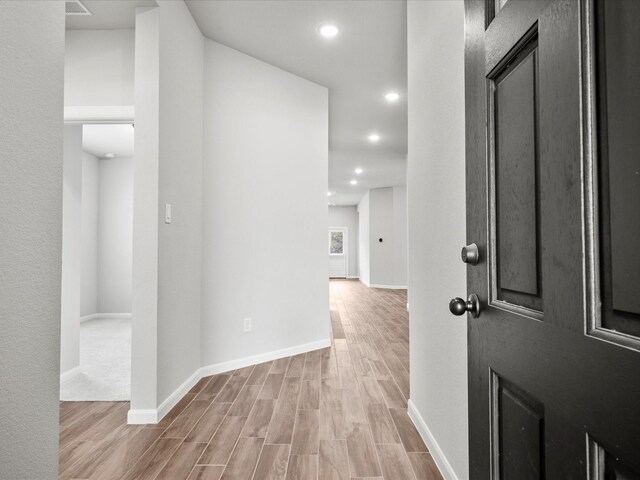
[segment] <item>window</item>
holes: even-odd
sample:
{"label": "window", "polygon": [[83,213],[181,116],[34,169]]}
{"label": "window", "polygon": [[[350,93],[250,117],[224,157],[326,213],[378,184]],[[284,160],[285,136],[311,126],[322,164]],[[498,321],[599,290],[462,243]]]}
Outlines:
{"label": "window", "polygon": [[344,254],[344,247],[343,242],[344,236],[344,232],[340,231],[330,231],[330,249],[329,253],[333,255],[340,255]]}

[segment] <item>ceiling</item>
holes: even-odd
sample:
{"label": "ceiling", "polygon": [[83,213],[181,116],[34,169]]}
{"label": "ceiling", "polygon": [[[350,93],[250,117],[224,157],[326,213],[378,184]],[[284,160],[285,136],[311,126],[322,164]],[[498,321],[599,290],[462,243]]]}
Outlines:
{"label": "ceiling", "polygon": [[138,7],[152,7],[157,5],[156,0],[81,0],[82,4],[93,14],[89,16],[71,15],[66,16],[66,29],[110,29],[135,28],[135,9]]}
{"label": "ceiling", "polygon": [[99,158],[105,158],[105,153],[113,153],[118,157],[133,157],[134,151],[134,127],[130,124],[92,124],[83,126],[83,150]]}
{"label": "ceiling", "polygon": [[[406,2],[399,0],[185,0],[204,36],[329,88],[329,189],[333,194],[327,202],[337,205],[355,205],[368,189],[406,184],[407,127]],[[134,28],[135,7],[156,5],[153,0],[82,0],[93,16],[67,16],[67,28]],[[318,34],[317,27],[324,22],[331,22],[340,26],[340,32],[334,39],[325,39]],[[397,91],[401,97],[394,103],[387,102],[383,96],[390,91]],[[369,133],[380,134],[380,141],[374,144],[367,139]],[[363,174],[355,175],[354,168],[363,168]],[[351,185],[350,180],[358,180],[358,185]]]}
{"label": "ceiling", "polygon": [[[230,0],[185,0],[204,35],[221,43],[329,88],[329,190],[335,192],[327,202],[339,205],[355,205],[368,189],[406,183],[407,123],[406,26],[406,2],[395,0],[378,1],[354,0],[329,1],[251,0],[240,1]],[[324,22],[336,23],[341,31],[333,40],[318,36],[317,27]],[[388,91],[398,91],[401,99],[391,104],[383,98]],[[380,134],[380,141],[373,145],[366,137],[373,132]],[[353,173],[356,167],[364,169],[360,176]],[[355,187],[349,184],[352,179],[359,181]]]}

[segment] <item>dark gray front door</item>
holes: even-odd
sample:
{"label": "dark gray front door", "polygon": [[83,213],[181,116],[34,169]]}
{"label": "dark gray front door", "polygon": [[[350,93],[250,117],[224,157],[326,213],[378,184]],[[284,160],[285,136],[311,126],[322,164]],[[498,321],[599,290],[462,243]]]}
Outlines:
{"label": "dark gray front door", "polygon": [[640,479],[640,0],[551,1],[519,0],[466,0],[466,70],[467,238],[480,246],[480,263],[468,266],[468,294],[477,293],[482,309],[477,319],[468,315],[469,370],[470,477],[516,479]]}

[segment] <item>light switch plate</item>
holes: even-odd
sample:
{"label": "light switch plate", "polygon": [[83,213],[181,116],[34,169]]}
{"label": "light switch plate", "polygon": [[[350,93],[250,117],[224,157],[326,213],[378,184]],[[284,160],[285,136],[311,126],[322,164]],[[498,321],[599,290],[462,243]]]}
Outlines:
{"label": "light switch plate", "polygon": [[165,222],[166,224],[170,224],[172,220],[172,208],[171,204],[166,204],[165,207]]}

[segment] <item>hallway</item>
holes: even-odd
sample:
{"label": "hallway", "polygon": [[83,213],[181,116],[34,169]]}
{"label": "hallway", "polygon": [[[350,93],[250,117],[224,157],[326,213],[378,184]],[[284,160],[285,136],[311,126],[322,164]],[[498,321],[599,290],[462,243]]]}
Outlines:
{"label": "hallway", "polygon": [[373,478],[422,480],[441,478],[425,446],[406,413],[409,390],[409,337],[405,290],[369,289],[356,280],[331,280],[330,301],[333,341],[331,348],[269,362],[202,379],[158,425],[126,425],[127,402],[62,402],[60,409],[60,478],[65,479],[253,479],[338,479]]}

